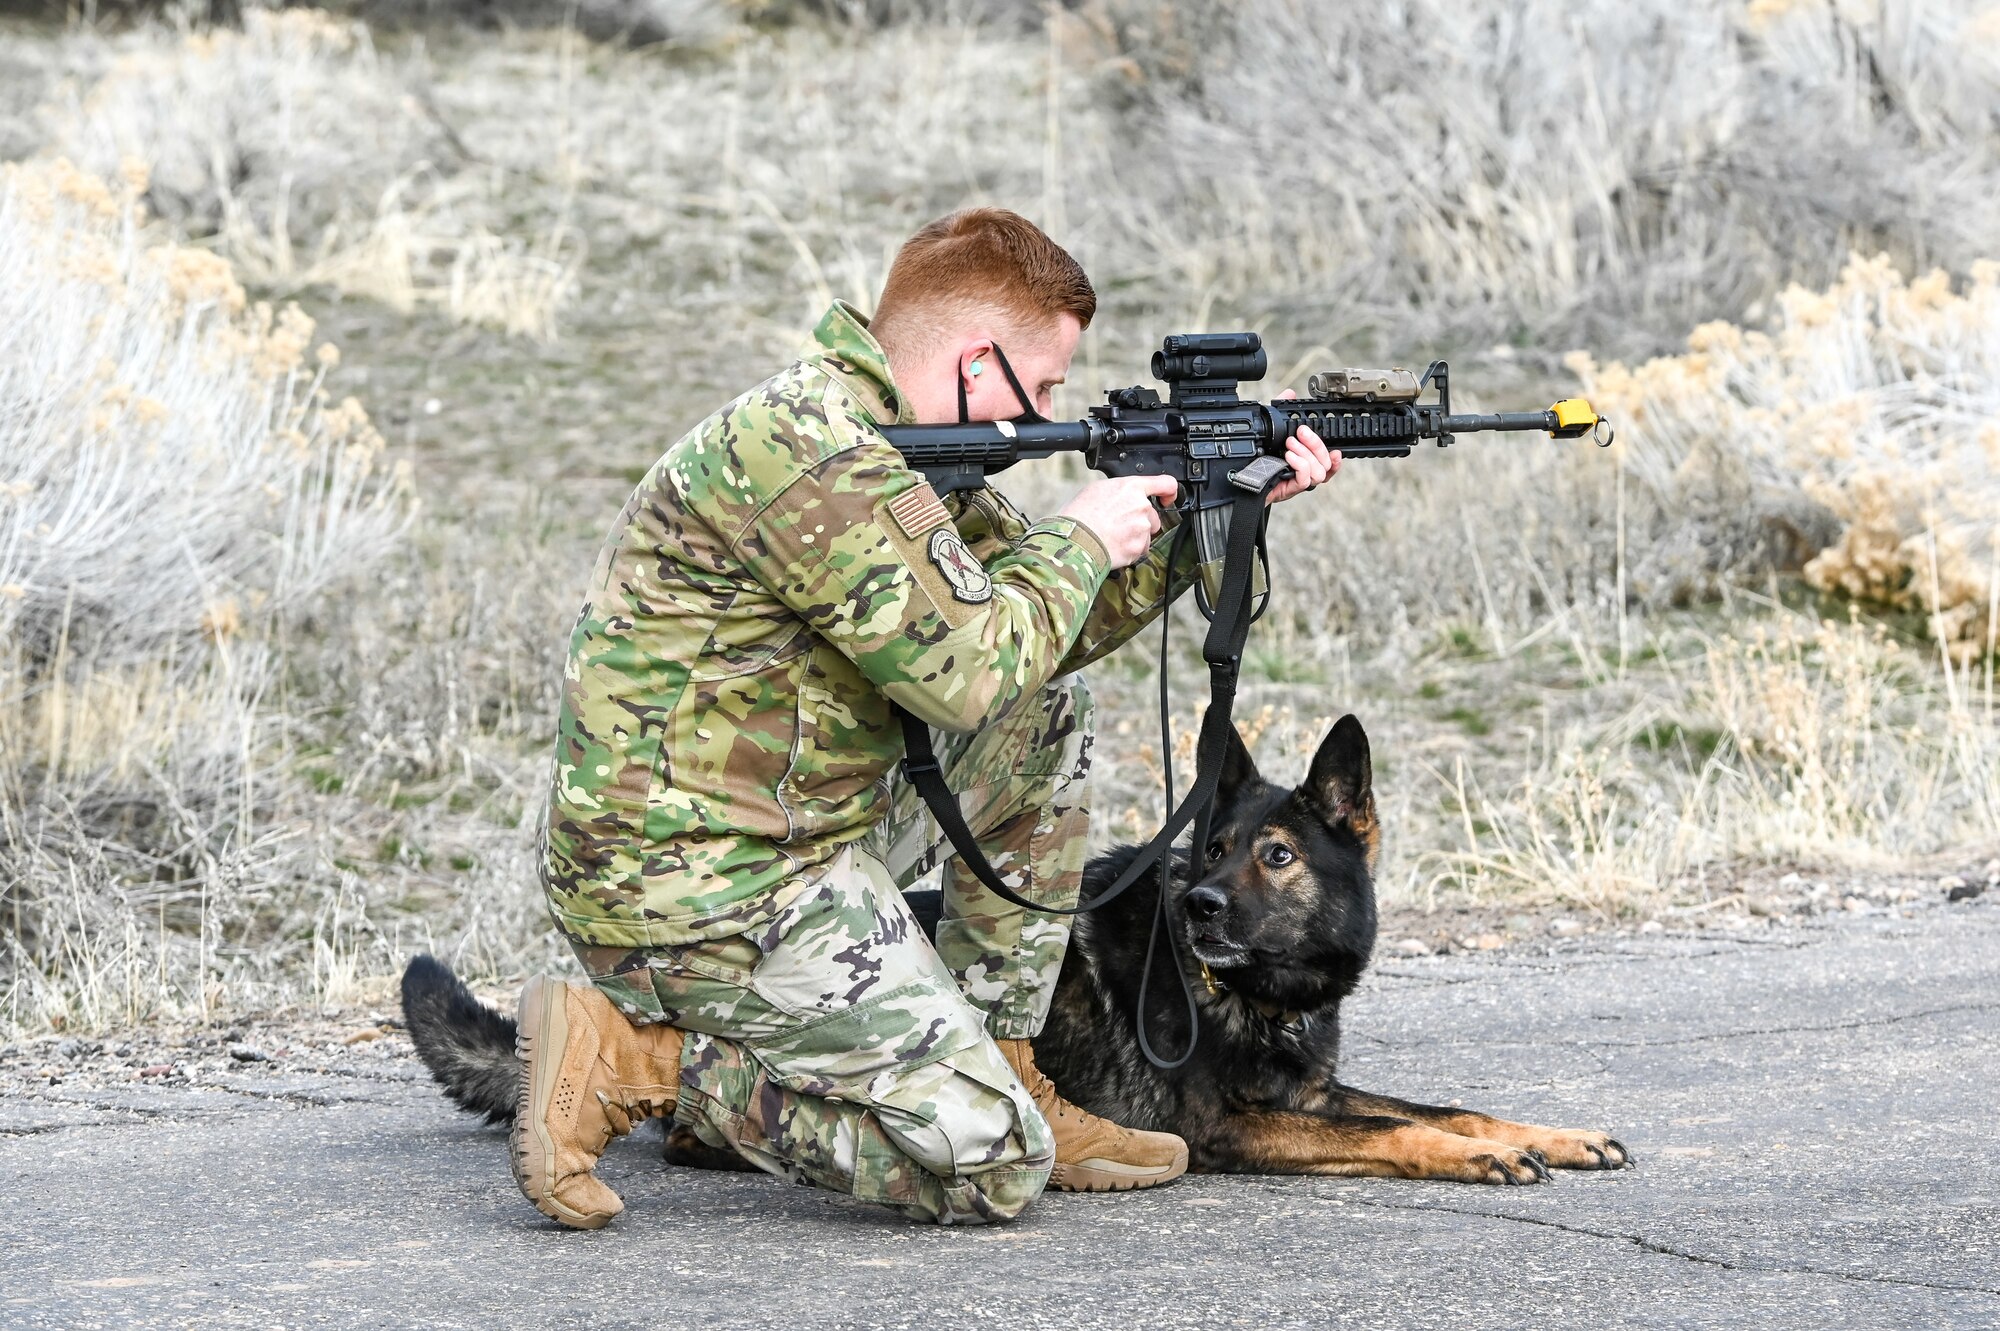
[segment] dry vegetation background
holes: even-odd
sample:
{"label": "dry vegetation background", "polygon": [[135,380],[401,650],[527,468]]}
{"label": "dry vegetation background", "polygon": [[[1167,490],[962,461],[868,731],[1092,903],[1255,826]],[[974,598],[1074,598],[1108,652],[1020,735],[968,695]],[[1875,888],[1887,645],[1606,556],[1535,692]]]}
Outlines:
{"label": "dry vegetation background", "polygon": [[[1464,902],[1547,905],[1613,922],[1739,907],[1742,874],[1980,864],[2000,845],[2000,724],[1993,707],[2000,573],[2000,6],[1968,0],[1472,0],[1366,5],[1085,0],[1067,6],[613,0],[540,8],[526,0],[465,25],[443,9],[117,14],[0,27],[0,525],[0,1027],[80,1029],[370,993],[417,946],[496,978],[551,958],[532,860],[564,636],[596,546],[633,480],[681,429],[788,358],[832,296],[869,305],[897,242],[924,219],[975,201],[1019,207],[1073,247],[1105,296],[1061,409],[1140,378],[1164,332],[1259,327],[1276,350],[1272,392],[1327,364],[1451,357],[1461,398],[1492,410],[1586,390],[1621,427],[1616,449],[1486,437],[1400,463],[1364,463],[1274,520],[1282,580],[1240,713],[1271,770],[1292,776],[1330,718],[1355,710],[1370,729],[1391,840],[1382,891],[1407,910]],[[1148,831],[1156,814],[1151,649],[1143,642],[1099,670],[1102,837]],[[1054,466],[1008,479],[1031,504],[1052,505],[1078,477]],[[1187,732],[1202,692],[1186,624],[1175,668]]]}

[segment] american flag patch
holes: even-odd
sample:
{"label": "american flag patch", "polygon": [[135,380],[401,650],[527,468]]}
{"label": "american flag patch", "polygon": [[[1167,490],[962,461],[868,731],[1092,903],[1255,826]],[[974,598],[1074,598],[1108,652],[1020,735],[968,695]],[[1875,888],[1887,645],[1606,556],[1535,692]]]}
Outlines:
{"label": "american flag patch", "polygon": [[888,511],[906,537],[913,540],[938,527],[950,523],[949,515],[936,494],[928,483],[922,483],[888,501]]}

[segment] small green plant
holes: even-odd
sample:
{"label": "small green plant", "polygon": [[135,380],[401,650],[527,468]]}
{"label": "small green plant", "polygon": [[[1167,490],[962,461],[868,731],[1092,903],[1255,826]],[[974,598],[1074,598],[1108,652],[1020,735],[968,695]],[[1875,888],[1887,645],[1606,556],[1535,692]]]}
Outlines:
{"label": "small green plant", "polygon": [[1642,747],[1656,753],[1678,753],[1684,750],[1698,760],[1705,761],[1714,755],[1724,740],[1723,732],[1713,727],[1684,727],[1679,722],[1662,721],[1649,726],[1637,736],[1635,742]]}
{"label": "small green plant", "polygon": [[1483,714],[1470,708],[1461,706],[1452,709],[1444,714],[1442,719],[1456,723],[1469,734],[1475,736],[1486,736],[1491,730],[1491,723]]}
{"label": "small green plant", "polygon": [[1281,648],[1266,648],[1249,652],[1252,665],[1265,679],[1273,683],[1324,683],[1325,675],[1318,663],[1293,651],[1288,651]]}

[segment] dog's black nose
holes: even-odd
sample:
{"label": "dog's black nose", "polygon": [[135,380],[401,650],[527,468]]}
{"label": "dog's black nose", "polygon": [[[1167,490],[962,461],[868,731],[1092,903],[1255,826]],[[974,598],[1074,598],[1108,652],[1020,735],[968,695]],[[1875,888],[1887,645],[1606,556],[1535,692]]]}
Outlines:
{"label": "dog's black nose", "polygon": [[1214,884],[1201,884],[1190,891],[1185,900],[1184,906],[1190,918],[1202,921],[1211,920],[1222,914],[1228,908],[1229,900],[1227,894]]}

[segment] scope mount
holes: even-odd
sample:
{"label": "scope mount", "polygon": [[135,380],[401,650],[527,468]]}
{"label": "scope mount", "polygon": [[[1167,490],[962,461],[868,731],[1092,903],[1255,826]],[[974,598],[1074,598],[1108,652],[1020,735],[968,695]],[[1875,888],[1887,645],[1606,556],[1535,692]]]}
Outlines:
{"label": "scope mount", "polygon": [[1253,332],[1232,333],[1176,334],[1164,337],[1162,349],[1153,355],[1151,366],[1154,377],[1169,386],[1171,404],[1177,407],[1236,401],[1239,382],[1262,379],[1267,371],[1267,359],[1259,335]]}

